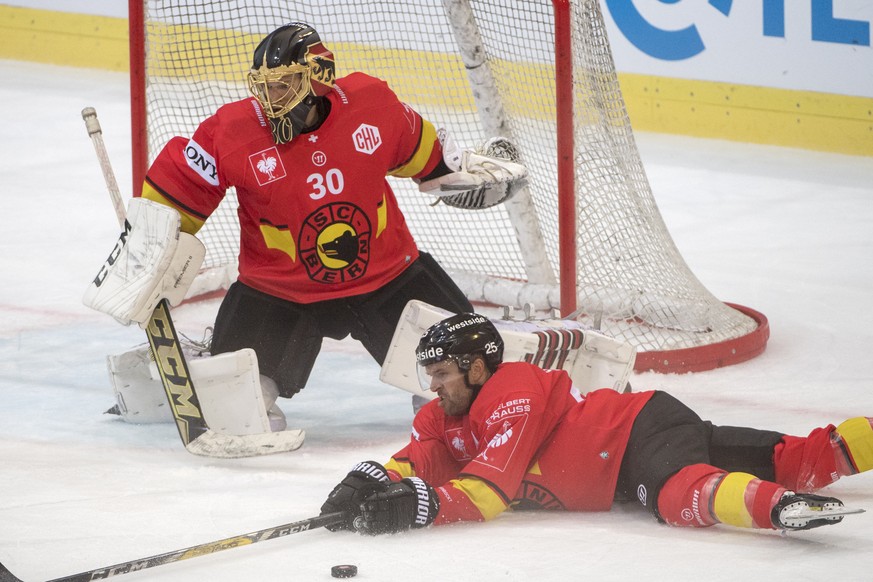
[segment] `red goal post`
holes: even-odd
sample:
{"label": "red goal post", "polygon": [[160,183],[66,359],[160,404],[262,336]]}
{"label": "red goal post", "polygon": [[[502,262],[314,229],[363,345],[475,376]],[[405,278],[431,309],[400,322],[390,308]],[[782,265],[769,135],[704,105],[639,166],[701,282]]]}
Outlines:
{"label": "red goal post", "polygon": [[[755,310],[718,301],[693,275],[674,244],[658,210],[636,146],[618,80],[598,0],[416,0],[361,0],[277,2],[266,0],[190,1],[178,0],[129,0],[134,193],[139,190],[148,164],[172,135],[190,135],[200,121],[225,102],[247,97],[245,77],[255,45],[268,31],[295,19],[313,24],[336,56],[338,77],[358,69],[386,80],[398,95],[439,127],[446,127],[461,146],[473,146],[494,134],[512,138],[531,174],[530,187],[507,204],[478,212],[432,205],[409,181],[391,181],[418,246],[434,255],[474,302],[553,309],[633,345],[638,350],[637,369],[670,372],[699,371],[741,362],[764,352],[769,334],[767,319]],[[209,249],[199,294],[225,286],[234,279],[237,247],[236,194],[232,190],[199,235]]]}

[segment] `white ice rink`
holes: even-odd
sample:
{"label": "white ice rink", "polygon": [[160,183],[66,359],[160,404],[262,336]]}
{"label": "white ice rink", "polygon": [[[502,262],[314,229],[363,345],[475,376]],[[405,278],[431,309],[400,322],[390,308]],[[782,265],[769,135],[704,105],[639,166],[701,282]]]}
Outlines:
{"label": "white ice rink", "polygon": [[[282,404],[290,424],[308,430],[305,446],[295,453],[238,460],[211,460],[186,453],[172,424],[134,426],[102,412],[113,404],[103,358],[144,342],[144,334],[83,307],[80,298],[117,238],[117,223],[79,112],[87,105],[97,108],[122,190],[130,191],[128,89],[126,75],[0,61],[1,207],[0,222],[0,561],[26,582],[59,577],[314,516],[328,492],[357,460],[385,460],[405,443],[412,415],[409,394],[379,383],[377,367],[354,341],[327,342],[305,391]],[[696,275],[720,299],[758,309],[769,318],[772,335],[766,352],[755,360],[723,370],[682,376],[645,374],[634,377],[633,387],[665,389],[715,423],[752,426],[805,435],[813,427],[873,412],[873,159],[650,134],[636,136],[659,206],[676,243]],[[788,535],[720,526],[703,530],[669,528],[634,507],[621,506],[608,513],[507,513],[491,523],[461,525],[375,538],[317,530],[129,574],[122,581],[328,581],[332,564],[356,563],[361,581],[442,581],[761,580],[873,580],[873,474],[838,481],[825,492],[871,511],[836,526]],[[217,301],[179,307],[173,314],[180,331],[196,337],[212,322]]]}

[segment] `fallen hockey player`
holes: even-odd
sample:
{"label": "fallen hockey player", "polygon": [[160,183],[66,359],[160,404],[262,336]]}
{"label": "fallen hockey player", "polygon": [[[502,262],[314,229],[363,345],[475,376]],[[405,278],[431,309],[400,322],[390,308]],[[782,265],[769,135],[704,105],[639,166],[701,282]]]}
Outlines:
{"label": "fallen hockey player", "polygon": [[545,370],[524,362],[503,362],[503,339],[489,319],[470,313],[452,316],[429,327],[415,350],[422,388],[438,395],[414,417],[411,441],[384,465],[371,461],[359,463],[332,491],[321,508],[322,513],[346,511],[347,519],[330,530],[352,529],[371,535],[457,522],[491,520],[507,509],[559,509],[573,511],[606,511],[617,500],[636,500],[662,522],[678,526],[704,527],[719,523],[748,528],[804,530],[840,522],[846,514],[863,511],[846,508],[840,500],[811,493],[843,477],[873,469],[873,430],[870,417],[855,417],[835,426],[814,429],[806,438],[771,431],[712,425],[664,391],[623,393],[607,388],[581,395],[563,370]]}

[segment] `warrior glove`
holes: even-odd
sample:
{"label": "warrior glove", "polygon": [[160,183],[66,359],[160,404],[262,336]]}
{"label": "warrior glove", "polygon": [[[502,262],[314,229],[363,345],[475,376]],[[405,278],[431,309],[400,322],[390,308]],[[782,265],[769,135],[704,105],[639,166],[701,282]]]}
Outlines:
{"label": "warrior glove", "polygon": [[433,487],[417,477],[412,477],[390,484],[384,491],[370,496],[361,505],[361,522],[359,531],[366,534],[373,535],[398,532],[425,527],[433,523],[439,511],[439,499]]}
{"label": "warrior glove", "polygon": [[384,467],[380,464],[373,461],[365,461],[357,464],[340,483],[335,486],[321,508],[321,515],[337,512],[346,512],[346,520],[338,524],[326,526],[330,531],[355,530],[355,520],[360,517],[360,504],[367,498],[377,492],[384,491],[390,481]]}

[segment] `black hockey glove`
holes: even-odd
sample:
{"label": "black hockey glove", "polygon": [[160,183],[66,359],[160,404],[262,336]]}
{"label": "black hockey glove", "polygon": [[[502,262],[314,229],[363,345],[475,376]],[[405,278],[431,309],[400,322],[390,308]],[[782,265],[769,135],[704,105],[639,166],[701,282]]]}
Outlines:
{"label": "black hockey glove", "polygon": [[357,464],[339,484],[335,486],[321,508],[321,515],[336,512],[346,512],[348,518],[343,522],[325,527],[331,531],[356,530],[354,522],[360,515],[360,504],[367,498],[377,492],[384,491],[390,481],[384,467],[380,464],[373,461],[365,461]]}
{"label": "black hockey glove", "polygon": [[426,527],[434,521],[439,511],[439,499],[434,489],[420,478],[412,477],[391,484],[383,491],[369,496],[361,505],[361,523],[359,529],[362,533],[373,535],[388,533],[395,533],[409,529]]}

